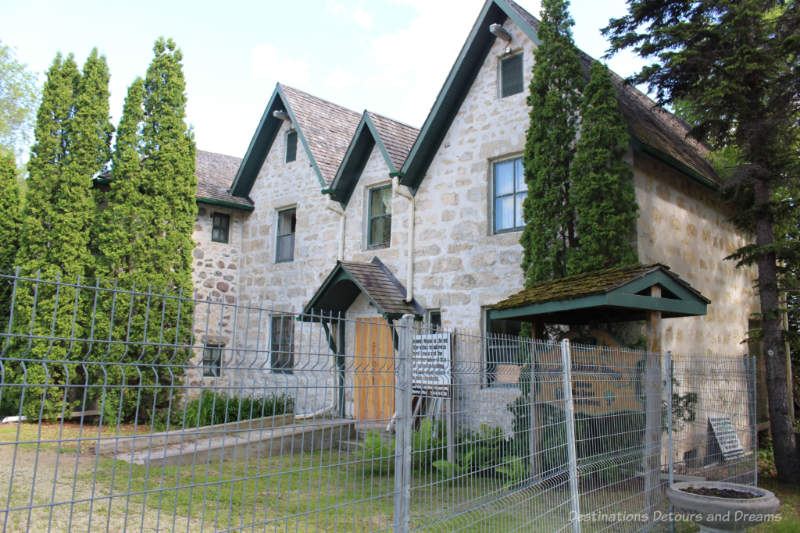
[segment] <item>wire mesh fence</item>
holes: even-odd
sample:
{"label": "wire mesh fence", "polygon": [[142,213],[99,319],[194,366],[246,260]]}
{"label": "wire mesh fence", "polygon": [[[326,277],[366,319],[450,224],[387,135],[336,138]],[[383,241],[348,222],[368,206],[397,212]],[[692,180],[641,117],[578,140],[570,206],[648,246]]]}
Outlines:
{"label": "wire mesh fence", "polygon": [[324,313],[296,314],[272,305],[202,300],[154,290],[2,276],[0,352],[0,521],[4,531],[519,531],[635,531],[667,527],[663,489],[669,481],[701,478],[755,482],[755,418],[754,365],[750,358],[665,356],[618,348],[538,341],[507,335],[481,335],[432,327],[405,317],[389,321],[366,310],[346,316]]}

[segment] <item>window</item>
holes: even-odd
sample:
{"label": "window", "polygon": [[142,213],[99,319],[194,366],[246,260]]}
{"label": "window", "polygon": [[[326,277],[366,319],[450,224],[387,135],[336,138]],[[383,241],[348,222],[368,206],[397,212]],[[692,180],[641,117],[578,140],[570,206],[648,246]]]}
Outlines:
{"label": "window", "polygon": [[429,310],[428,313],[428,325],[431,333],[436,333],[440,331],[442,326],[442,319],[440,310]]}
{"label": "window", "polygon": [[278,212],[278,222],[276,252],[276,262],[288,262],[293,261],[293,257],[296,226],[296,210],[293,208]]}
{"label": "window", "polygon": [[527,194],[527,186],[525,182],[522,161],[522,157],[498,162],[493,164],[494,232],[496,233],[521,229],[524,225],[523,216],[523,202]]}
{"label": "window", "polygon": [[373,248],[386,247],[390,245],[391,231],[391,200],[392,194],[391,185],[374,188],[369,190],[368,213],[368,229],[367,248]]}
{"label": "window", "polygon": [[275,315],[271,317],[271,336],[270,365],[273,372],[292,374],[294,365],[293,342],[294,317],[290,315]]}
{"label": "window", "polygon": [[296,160],[297,142],[297,131],[291,130],[287,133],[286,140],[286,163],[291,162]]}
{"label": "window", "polygon": [[523,55],[521,53],[505,58],[500,61],[500,96],[503,97],[509,96],[523,91]]}
{"label": "window", "polygon": [[230,218],[228,214],[218,213],[214,213],[212,216],[212,242],[228,243],[229,231]]}
{"label": "window", "polygon": [[203,368],[203,377],[220,377],[221,356],[224,345],[206,344],[203,349],[203,358],[202,362]]}

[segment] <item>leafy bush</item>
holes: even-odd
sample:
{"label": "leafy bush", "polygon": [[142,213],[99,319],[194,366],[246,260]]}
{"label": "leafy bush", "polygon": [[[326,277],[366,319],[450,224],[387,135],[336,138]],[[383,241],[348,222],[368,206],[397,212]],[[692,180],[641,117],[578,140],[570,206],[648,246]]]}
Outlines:
{"label": "leafy bush", "polygon": [[364,472],[379,476],[384,475],[391,475],[394,471],[395,442],[391,439],[388,443],[383,441],[379,432],[373,430],[368,433],[363,441],[359,445],[359,454],[362,466]]}
{"label": "leafy bush", "polygon": [[203,391],[200,397],[190,401],[183,407],[174,406],[170,411],[165,410],[157,411],[153,417],[153,427],[159,429],[167,429],[167,415],[169,415],[169,425],[173,428],[192,428],[278,415],[294,413],[294,405],[293,400],[290,396],[282,394],[274,394],[264,397],[245,397],[227,396],[209,391]]}
{"label": "leafy bush", "polygon": [[419,429],[414,431],[412,437],[412,466],[415,470],[422,471],[430,470],[430,468],[437,461],[445,458],[447,442],[445,425],[440,421],[435,421],[425,418],[420,421]]}

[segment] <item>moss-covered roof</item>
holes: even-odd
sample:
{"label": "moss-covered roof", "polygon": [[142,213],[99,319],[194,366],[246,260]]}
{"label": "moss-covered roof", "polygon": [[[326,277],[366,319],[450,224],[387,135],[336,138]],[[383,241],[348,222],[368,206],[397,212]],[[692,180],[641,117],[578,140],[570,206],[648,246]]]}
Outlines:
{"label": "moss-covered roof", "polygon": [[605,294],[659,271],[665,274],[700,300],[707,304],[711,302],[685,281],[670,271],[668,266],[656,263],[647,265],[638,264],[612,268],[570,276],[540,283],[525,289],[496,304],[492,309],[499,310],[518,308],[549,302],[571,300],[599,294]]}

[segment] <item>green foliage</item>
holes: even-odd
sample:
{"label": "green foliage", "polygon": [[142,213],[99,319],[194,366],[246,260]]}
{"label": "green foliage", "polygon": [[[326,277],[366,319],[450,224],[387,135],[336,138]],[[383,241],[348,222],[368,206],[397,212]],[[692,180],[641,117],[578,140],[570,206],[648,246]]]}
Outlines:
{"label": "green foliage", "polygon": [[[23,276],[37,276],[43,280],[60,280],[74,284],[92,272],[92,257],[89,248],[89,230],[93,223],[95,209],[92,194],[92,175],[104,168],[108,158],[111,131],[108,119],[108,72],[105,60],[94,51],[87,60],[82,76],[71,56],[64,59],[58,54],[49,70],[37,119],[34,144],[28,166],[29,176],[16,262]],[[75,288],[40,284],[20,284],[15,303],[15,329],[21,333],[44,337],[85,338],[90,328],[89,297]],[[74,380],[85,381],[80,372],[70,371],[68,365],[53,364],[46,367],[34,363],[10,370],[17,380],[47,379],[48,389],[33,387],[26,390],[22,413],[31,418],[52,418],[59,415],[67,399],[66,410],[77,400],[58,387]],[[68,341],[48,341],[34,340],[29,346],[18,345],[16,353],[32,359],[77,360],[85,357],[82,347]]]}
{"label": "green foliage", "polygon": [[420,421],[419,428],[412,433],[412,468],[421,471],[427,471],[432,464],[436,461],[446,457],[446,450],[447,442],[445,425],[440,421],[435,421],[425,418]]}
{"label": "green foliage", "polygon": [[369,431],[364,440],[359,445],[359,456],[363,470],[366,473],[379,476],[390,475],[394,472],[395,443],[393,439],[387,442],[382,439],[380,433],[376,431]]}
{"label": "green foliage", "polygon": [[[171,429],[193,428],[294,413],[294,402],[290,396],[282,394],[274,394],[264,397],[249,397],[227,396],[212,391],[204,390],[199,398],[188,401],[184,406],[174,404],[171,409],[163,409],[152,414],[154,428],[161,430]],[[175,397],[172,401],[179,403]]]}
{"label": "green foliage", "polygon": [[[7,274],[13,272],[18,245],[18,236],[21,224],[20,194],[17,180],[15,163],[12,156],[0,154],[0,244],[0,273]],[[10,303],[11,285],[9,281],[0,279],[0,329],[6,330]]]}
{"label": "green foliage", "polygon": [[584,84],[578,52],[572,40],[571,27],[574,23],[568,13],[568,3],[563,0],[544,0],[542,4],[542,17],[538,32],[542,42],[535,52],[535,63],[528,101],[531,108],[523,162],[528,193],[523,205],[525,225],[521,238],[523,253],[522,267],[527,285],[542,281],[565,276],[569,251],[576,245],[575,214],[570,199],[570,170],[575,152],[574,143],[578,129],[580,92]]}
{"label": "green foliage", "polygon": [[635,226],[638,208],[633,185],[633,172],[623,157],[629,146],[629,138],[626,125],[617,103],[616,91],[607,68],[598,61],[591,65],[589,82],[584,89],[581,110],[581,136],[577,143],[574,161],[570,169],[571,197],[575,210],[578,245],[569,256],[567,262],[567,274],[576,274],[635,263],[637,259],[635,247]]}
{"label": "green foliage", "polygon": [[36,105],[40,94],[36,74],[27,70],[27,65],[17,61],[13,49],[0,41],[0,152],[5,151],[18,156],[27,147],[35,115]]}
{"label": "green foliage", "polygon": [[[181,63],[182,55],[171,40],[158,39],[154,47],[154,56],[144,80],[138,79],[129,88],[116,141],[109,192],[105,196],[106,207],[100,215],[104,231],[98,237],[98,277],[113,279],[117,285],[138,293],[153,292],[172,296],[151,298],[144,294],[123,296],[99,303],[103,334],[115,339],[130,339],[143,343],[148,339],[162,338],[179,345],[188,345],[191,339],[192,305],[191,255],[194,245],[191,237],[196,216],[195,147],[192,134],[185,122],[186,93]],[[130,377],[129,385],[166,385],[182,373],[180,367],[192,354],[189,349],[165,350],[145,344],[134,354],[139,362],[171,365],[157,374],[145,372]],[[107,397],[108,411],[125,420],[135,416],[135,408],[139,401],[121,397]],[[147,386],[140,390],[145,402],[157,411],[168,398],[156,396],[157,387]],[[115,345],[109,349],[108,360],[121,361],[133,355],[125,345]],[[132,318],[129,324],[126,316],[111,316],[114,306],[128,310]]]}
{"label": "green foliage", "polygon": [[431,455],[434,460],[429,464],[445,478],[454,481],[462,479],[467,476],[494,477],[500,476],[510,482],[517,483],[521,478],[519,468],[518,457],[508,456],[509,444],[501,428],[497,427],[491,427],[481,424],[479,431],[466,430],[459,433],[455,436],[454,461],[446,461],[446,446],[443,441],[442,448],[443,452],[438,457]]}
{"label": "green foliage", "polygon": [[733,192],[728,195],[734,204],[734,219],[740,226],[754,229],[755,242],[744,246],[729,257],[742,265],[757,265],[764,351],[772,354],[767,360],[770,419],[778,471],[782,480],[797,483],[800,478],[800,455],[793,432],[793,421],[789,415],[787,386],[791,375],[785,364],[785,342],[780,321],[779,272],[777,265],[785,257],[796,257],[800,242],[775,236],[787,204],[776,200],[775,192],[795,181],[800,171],[800,130],[797,88],[800,84],[800,9],[797,2],[774,0],[742,0],[735,2],[716,0],[689,1],[679,0],[634,0],[629,3],[629,15],[611,20],[604,32],[611,37],[611,54],[630,47],[653,62],[632,78],[635,83],[646,83],[656,90],[660,103],[687,102],[695,124],[692,134],[716,148],[735,146],[737,154],[726,188]]}

